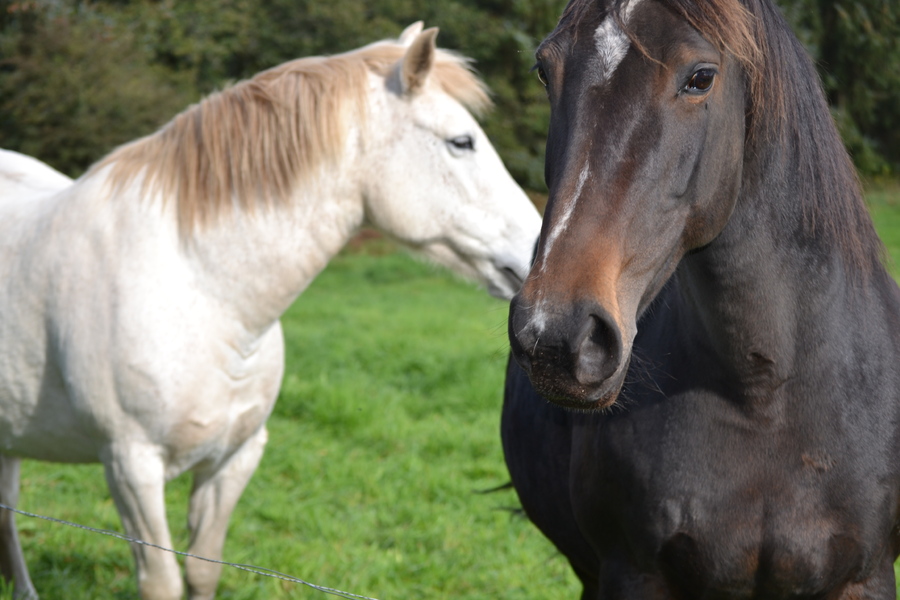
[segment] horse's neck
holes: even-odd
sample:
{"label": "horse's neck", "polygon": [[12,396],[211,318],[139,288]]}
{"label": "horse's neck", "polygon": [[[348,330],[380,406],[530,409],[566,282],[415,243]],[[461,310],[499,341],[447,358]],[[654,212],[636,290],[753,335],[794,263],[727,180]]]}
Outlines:
{"label": "horse's neck", "polygon": [[[819,91],[811,84],[802,93],[787,98],[791,126],[780,121],[760,122],[745,148],[742,191],[728,225],[710,245],[685,260],[679,274],[690,316],[697,322],[720,357],[740,373],[765,371],[778,381],[804,373],[832,366],[860,351],[851,346],[863,330],[884,341],[889,335],[880,324],[897,311],[896,286],[879,263],[879,244],[858,189],[855,173]],[[810,65],[806,65],[810,83],[814,77]]]}
{"label": "horse's neck", "polygon": [[728,226],[711,245],[684,260],[677,275],[686,326],[705,349],[708,360],[717,363],[744,399],[755,399],[763,406],[784,398],[790,382],[814,379],[829,380],[852,353],[853,334],[870,327],[885,309],[883,298],[871,288],[885,282],[882,272],[862,282],[837,247],[797,234],[803,227],[801,212],[795,205],[781,211],[771,205],[772,197],[761,194],[753,198],[742,198]]}
{"label": "horse's neck", "polygon": [[219,299],[251,331],[264,331],[277,319],[341,249],[362,223],[364,216],[362,202],[354,182],[335,169],[333,173],[323,174],[319,183],[297,191],[288,206],[272,209],[260,209],[254,214],[225,218],[222,222],[201,233],[185,245],[185,251],[199,274],[198,278],[205,291]]}

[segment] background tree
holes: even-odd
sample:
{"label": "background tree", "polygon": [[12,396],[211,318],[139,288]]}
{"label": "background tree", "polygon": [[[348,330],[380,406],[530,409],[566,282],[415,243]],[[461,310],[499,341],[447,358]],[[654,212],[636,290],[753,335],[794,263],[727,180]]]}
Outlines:
{"label": "background tree", "polygon": [[159,66],[127,25],[90,9],[57,3],[43,5],[35,2],[7,3],[0,25],[0,147],[16,150],[41,158],[66,173],[77,174],[116,145],[150,132],[187,105],[194,93],[184,74]]}
{"label": "background tree", "polygon": [[[0,146],[36,156],[74,176],[116,145],[153,131],[190,103],[230,82],[299,56],[342,52],[382,38],[395,37],[406,25],[419,19],[441,28],[440,45],[469,55],[493,91],[496,110],[485,118],[485,129],[518,181],[528,189],[543,190],[543,148],[550,114],[544,91],[531,72],[536,44],[552,29],[567,0],[378,0],[195,0],[191,2],[170,0],[0,0]],[[881,0],[780,0],[785,13],[818,63],[835,117],[860,170],[866,174],[900,174],[900,4]]]}
{"label": "background tree", "polygon": [[817,63],[835,119],[859,169],[869,175],[900,173],[900,3],[881,0],[781,0],[785,13]]}

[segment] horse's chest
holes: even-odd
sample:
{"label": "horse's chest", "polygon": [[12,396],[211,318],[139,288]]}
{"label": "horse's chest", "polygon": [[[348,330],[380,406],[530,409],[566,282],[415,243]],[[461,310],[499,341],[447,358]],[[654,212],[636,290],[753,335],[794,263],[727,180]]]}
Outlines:
{"label": "horse's chest", "polygon": [[606,439],[588,446],[576,434],[572,483],[591,481],[589,488],[572,496],[577,520],[601,556],[627,562],[638,573],[659,578],[675,596],[784,599],[813,597],[866,574],[880,557],[897,500],[888,489],[872,488],[836,472],[837,461],[822,451],[799,452],[796,456],[783,456],[736,434],[729,439],[695,436],[689,439],[662,434],[657,439],[637,434],[633,426],[626,430],[606,429]]}
{"label": "horse's chest", "polygon": [[207,372],[205,377],[196,378],[196,385],[190,386],[174,413],[165,443],[170,458],[169,473],[175,475],[189,468],[204,464],[217,464],[226,459],[263,427],[276,401],[283,371],[283,350],[280,329],[276,328],[273,334],[262,340],[256,351],[247,356],[237,357],[228,352],[224,360],[217,361],[218,368]]}
{"label": "horse's chest", "polygon": [[753,490],[736,491],[719,498],[671,495],[660,502],[654,514],[648,505],[652,523],[642,531],[639,524],[633,522],[633,537],[641,539],[645,560],[652,562],[651,569],[662,576],[670,588],[699,597],[712,594],[735,598],[808,598],[838,587],[862,571],[872,550],[848,522],[822,508],[790,503],[789,498],[753,498]]}

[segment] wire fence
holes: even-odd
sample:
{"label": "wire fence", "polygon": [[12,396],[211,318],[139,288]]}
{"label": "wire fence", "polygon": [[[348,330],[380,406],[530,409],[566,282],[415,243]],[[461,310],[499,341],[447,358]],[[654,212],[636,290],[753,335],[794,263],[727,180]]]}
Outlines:
{"label": "wire fence", "polygon": [[56,518],[28,512],[0,503],[0,509],[4,509],[26,517],[39,519],[63,525],[157,549],[180,556],[187,557],[231,567],[258,575],[299,584],[324,593],[352,600],[378,600],[374,598],[319,585],[270,569],[253,565],[243,564],[213,559],[167,548],[162,546],[141,540],[116,532],[91,527]]}

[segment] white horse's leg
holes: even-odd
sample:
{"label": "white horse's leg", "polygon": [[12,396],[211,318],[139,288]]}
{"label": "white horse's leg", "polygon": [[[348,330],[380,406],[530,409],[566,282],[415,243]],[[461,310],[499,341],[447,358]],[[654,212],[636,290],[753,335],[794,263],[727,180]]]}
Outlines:
{"label": "white horse's leg", "polygon": [[[5,580],[14,582],[14,598],[19,599],[36,600],[38,596],[30,578],[17,533],[14,513],[6,510],[0,510],[0,570]],[[0,454],[0,502],[15,509],[19,495],[20,459]]]}
{"label": "white horse's leg", "polygon": [[[164,463],[156,448],[137,445],[121,445],[110,449],[103,457],[107,482],[119,512],[126,533],[132,537],[167,548],[173,547],[166,519],[164,491]],[[143,600],[178,600],[182,598],[183,584],[178,563],[174,554],[139,544],[132,544],[140,595]]]}
{"label": "white horse's leg", "polygon": [[[267,439],[267,431],[264,425],[238,449],[231,456],[225,464],[214,470],[199,471],[195,472],[189,512],[189,526],[191,533],[189,553],[221,561],[229,519],[241,495],[260,461]],[[187,557],[186,562],[186,575],[190,600],[211,600],[214,596],[223,565]]]}

